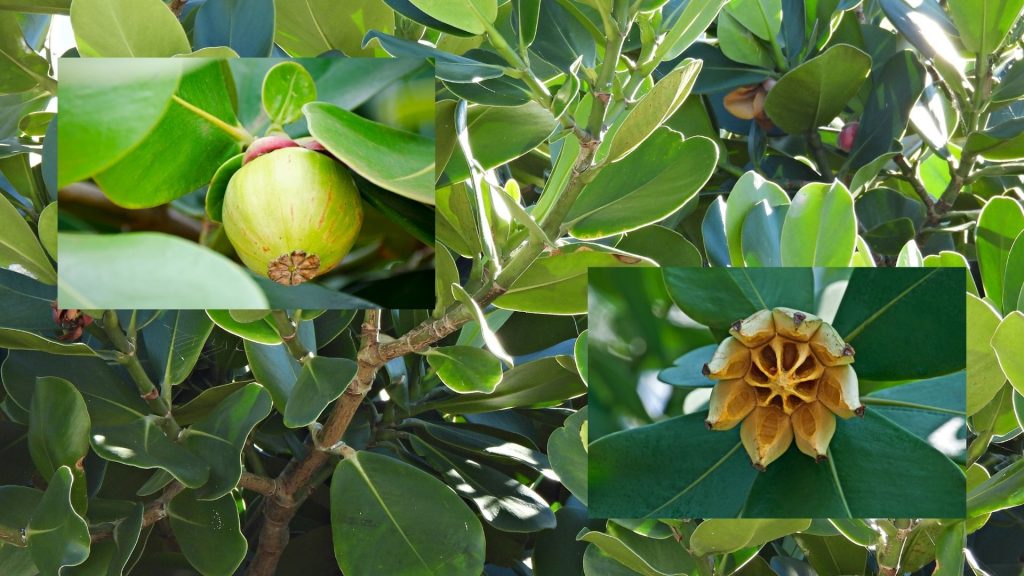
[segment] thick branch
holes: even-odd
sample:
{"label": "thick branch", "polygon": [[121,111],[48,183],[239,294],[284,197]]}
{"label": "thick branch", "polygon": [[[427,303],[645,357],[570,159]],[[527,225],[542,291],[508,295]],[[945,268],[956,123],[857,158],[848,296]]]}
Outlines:
{"label": "thick branch", "polygon": [[909,183],[924,205],[927,212],[927,222],[931,225],[935,225],[940,217],[936,212],[934,200],[917,177],[913,168],[902,154],[898,154],[894,157],[894,161],[903,177],[903,179]]}
{"label": "thick branch", "polygon": [[278,482],[274,479],[243,471],[238,484],[239,487],[261,494],[267,497],[271,497],[275,495],[279,488]]}
{"label": "thick branch", "polygon": [[360,347],[357,356],[358,368],[355,376],[340,400],[336,402],[329,417],[318,438],[313,440],[311,448],[301,460],[290,463],[276,480],[277,489],[272,497],[268,497],[264,507],[264,521],[255,555],[250,565],[248,575],[253,576],[272,576],[276,571],[277,565],[289,539],[288,525],[308,493],[313,479],[328,462],[330,455],[317,448],[317,444],[331,446],[340,441],[373,382],[377,372],[386,361],[380,354],[378,346],[381,317],[381,309],[370,309],[365,312]]}

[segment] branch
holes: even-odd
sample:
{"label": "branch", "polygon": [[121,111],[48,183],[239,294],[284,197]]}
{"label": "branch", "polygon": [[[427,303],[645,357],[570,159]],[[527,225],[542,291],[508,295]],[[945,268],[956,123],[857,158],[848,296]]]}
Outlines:
{"label": "branch", "polygon": [[291,461],[275,482],[277,489],[273,495],[268,497],[264,507],[264,521],[259,538],[259,543],[248,572],[249,576],[272,576],[289,539],[289,523],[310,491],[312,481],[329,460],[330,455],[316,448],[317,444],[332,446],[340,441],[373,382],[377,372],[386,362],[379,352],[379,337],[381,318],[381,309],[368,309],[364,315],[360,348],[357,354],[358,370],[339,401],[335,403],[330,415],[318,438],[313,440],[313,446],[300,461]]}
{"label": "branch", "polygon": [[153,413],[163,417],[162,427],[171,439],[177,438],[180,428],[172,416],[170,406],[160,394],[158,389],[147,375],[136,354],[137,350],[134,342],[127,337],[120,327],[116,312],[112,310],[106,310],[103,314],[101,323],[104,330],[117,350],[117,362],[123,366],[135,382],[142,398],[147,401]]}
{"label": "branch", "polygon": [[299,341],[296,325],[288,318],[288,316],[284,310],[274,310],[270,312],[270,316],[278,333],[281,337],[285,346],[296,360],[300,363],[304,363],[314,355]]}
{"label": "branch", "polygon": [[[161,496],[146,505],[143,515],[142,527],[149,526],[167,517],[167,506],[174,497],[184,490],[184,486],[175,480],[165,488]],[[91,537],[91,542],[98,542],[113,537],[113,527],[105,528],[92,532]]]}
{"label": "branch", "polygon": [[238,483],[239,487],[261,494],[266,497],[273,497],[279,489],[279,485],[276,479],[263,476],[243,471]]}
{"label": "branch", "polygon": [[809,131],[806,135],[806,141],[813,154],[820,173],[825,180],[831,182],[835,178],[828,160],[828,156],[823,144],[819,133],[816,128]]}
{"label": "branch", "polygon": [[936,224],[940,218],[935,209],[935,201],[917,177],[913,168],[902,154],[897,154],[894,158],[894,162],[899,169],[903,179],[909,183],[926,208],[927,214],[927,222],[932,225]]}

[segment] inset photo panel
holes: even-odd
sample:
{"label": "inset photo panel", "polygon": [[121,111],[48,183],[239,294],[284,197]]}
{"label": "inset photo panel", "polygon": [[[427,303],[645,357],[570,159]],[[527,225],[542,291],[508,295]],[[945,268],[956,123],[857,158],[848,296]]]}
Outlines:
{"label": "inset photo panel", "polygon": [[592,269],[589,274],[588,372],[589,376],[589,504],[592,517],[642,519],[677,518],[953,518],[965,516],[966,421],[965,272],[962,268],[668,268],[660,269]]}
{"label": "inset photo panel", "polygon": [[218,59],[63,59],[60,64],[58,147],[59,227],[59,304],[62,309],[149,308],[263,309],[268,308],[343,309],[375,307],[426,308],[434,307],[434,71],[431,62],[420,58]]}

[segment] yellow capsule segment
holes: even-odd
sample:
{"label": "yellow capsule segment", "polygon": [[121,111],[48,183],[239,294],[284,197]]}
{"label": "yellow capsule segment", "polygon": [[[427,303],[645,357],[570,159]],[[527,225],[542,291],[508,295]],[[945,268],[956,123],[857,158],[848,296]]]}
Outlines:
{"label": "yellow capsule segment", "polygon": [[835,415],[819,401],[805,404],[795,411],[791,417],[795,441],[797,446],[800,451],[820,462],[827,459],[827,450],[836,428]]}
{"label": "yellow capsule segment", "polygon": [[823,323],[822,319],[811,314],[790,308],[778,307],[772,310],[776,333],[780,336],[801,342],[807,342]]}
{"label": "yellow capsule segment", "polygon": [[772,339],[775,335],[775,330],[773,316],[771,310],[761,310],[746,318],[735,322],[730,329],[730,334],[750,349],[761,345]]}
{"label": "yellow capsule segment", "polygon": [[712,379],[720,380],[740,378],[748,371],[750,364],[750,350],[733,337],[727,337],[717,348],[710,362],[706,364],[703,371],[704,375]]}
{"label": "yellow capsule segment", "polygon": [[745,418],[756,406],[754,390],[742,379],[720,381],[713,389],[709,403],[709,413],[705,423],[708,429],[719,430],[727,430],[734,427]]}
{"label": "yellow capsule segment", "polygon": [[772,462],[782,456],[793,441],[793,430],[790,418],[782,409],[774,406],[755,408],[743,422],[740,433],[742,442],[755,468],[762,471]]}
{"label": "yellow capsule segment", "polygon": [[845,419],[855,416],[863,416],[864,409],[859,399],[859,385],[857,376],[852,366],[844,365],[826,368],[818,385],[817,400],[838,416]]}
{"label": "yellow capsule segment", "polygon": [[817,359],[827,366],[847,365],[853,362],[855,352],[852,346],[846,343],[834,328],[828,324],[822,324],[809,341],[810,346]]}

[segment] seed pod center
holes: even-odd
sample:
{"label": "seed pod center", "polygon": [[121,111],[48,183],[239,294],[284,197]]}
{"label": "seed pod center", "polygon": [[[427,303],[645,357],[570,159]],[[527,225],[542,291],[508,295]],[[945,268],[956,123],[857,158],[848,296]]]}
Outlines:
{"label": "seed pod center", "polygon": [[268,277],[275,282],[285,285],[295,286],[316,277],[320,267],[320,258],[314,254],[308,254],[300,249],[282,255],[270,263],[268,267]]}

